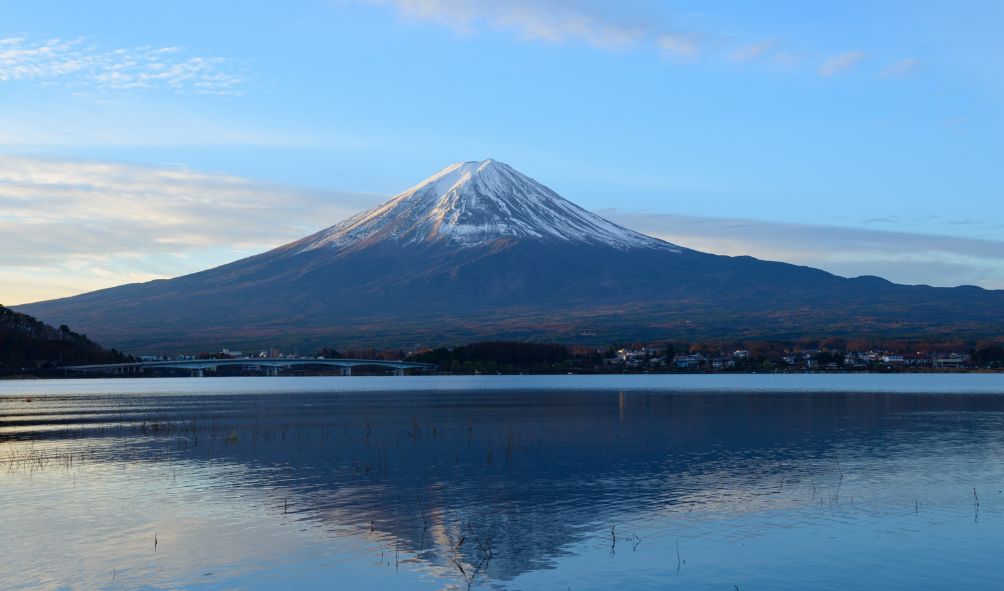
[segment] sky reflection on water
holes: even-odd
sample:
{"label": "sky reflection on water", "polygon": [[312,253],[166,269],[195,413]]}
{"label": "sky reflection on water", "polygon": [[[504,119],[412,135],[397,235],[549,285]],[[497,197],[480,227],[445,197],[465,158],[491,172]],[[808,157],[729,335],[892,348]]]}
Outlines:
{"label": "sky reflection on water", "polygon": [[[0,564],[0,588],[307,588],[468,589],[656,589],[848,589],[1000,588],[1004,580],[994,566],[1004,547],[1001,522],[1004,481],[1004,395],[966,395],[965,380],[953,382],[952,393],[778,392],[620,390],[519,388],[519,378],[509,378],[504,389],[377,390],[383,383],[366,379],[312,381],[298,393],[241,393],[277,383],[266,378],[254,381],[214,379],[62,382],[44,392],[40,384],[0,386],[0,536],[7,559]],[[996,386],[979,376],[971,390],[984,393]],[[350,382],[356,391],[330,391]]]}

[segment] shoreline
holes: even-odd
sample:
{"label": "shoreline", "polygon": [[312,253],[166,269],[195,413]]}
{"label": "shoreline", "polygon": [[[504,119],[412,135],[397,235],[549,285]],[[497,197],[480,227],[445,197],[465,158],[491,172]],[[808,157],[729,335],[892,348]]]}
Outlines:
{"label": "shoreline", "polygon": [[809,393],[978,394],[1004,395],[1004,379],[992,374],[955,373],[947,374],[670,374],[467,376],[372,376],[367,379],[345,379],[334,376],[223,377],[212,380],[201,378],[137,378],[54,380],[11,380],[0,382],[0,399],[55,395],[152,395],[165,394],[202,395],[206,394],[237,395],[310,393],[394,393],[453,392],[459,394],[508,391],[570,393],[589,391],[607,391],[670,393]]}
{"label": "shoreline", "polygon": [[[556,372],[492,373],[456,373],[434,372],[408,374],[409,377],[468,377],[472,378],[500,376],[509,377],[532,376],[538,377],[573,376],[783,376],[787,375],[796,376],[817,375],[821,376],[888,375],[967,375],[971,374],[1004,375],[1004,369],[971,368],[965,369],[935,370],[931,369],[887,370],[828,371],[693,371],[643,372]],[[43,376],[24,374],[0,377],[0,381],[27,381],[106,380],[189,379],[190,376],[172,375],[98,374],[79,374]],[[335,374],[317,373],[305,373],[285,374],[281,376],[269,376],[261,374],[220,375],[210,372],[203,377],[216,379],[227,378],[256,378],[263,377],[303,378],[356,377],[370,378],[389,377],[385,374],[370,374],[358,373],[352,376],[339,376]]]}

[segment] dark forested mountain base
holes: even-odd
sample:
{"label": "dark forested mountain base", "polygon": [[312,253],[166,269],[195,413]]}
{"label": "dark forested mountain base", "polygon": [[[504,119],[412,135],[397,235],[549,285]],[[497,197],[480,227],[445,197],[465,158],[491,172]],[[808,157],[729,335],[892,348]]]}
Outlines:
{"label": "dark forested mountain base", "polygon": [[28,315],[17,313],[0,305],[0,376],[8,375],[45,373],[46,371],[63,365],[116,362],[124,360],[124,356],[113,350],[107,351],[88,339],[85,335],[77,334],[64,325],[58,329],[43,323]]}

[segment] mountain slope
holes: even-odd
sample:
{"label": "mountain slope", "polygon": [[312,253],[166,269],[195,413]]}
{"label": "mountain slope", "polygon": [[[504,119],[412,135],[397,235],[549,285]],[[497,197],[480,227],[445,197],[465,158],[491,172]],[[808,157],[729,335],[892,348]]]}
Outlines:
{"label": "mountain slope", "polygon": [[396,346],[451,343],[486,338],[603,342],[665,338],[786,337],[813,334],[905,336],[984,335],[1004,328],[1004,292],[965,287],[951,289],[896,285],[875,277],[848,279],[806,267],[697,252],[631,231],[590,213],[502,163],[488,160],[454,164],[379,206],[308,237],[254,257],[176,279],[130,285],[20,307],[49,321],[73,324],[111,344],[142,352],[232,346]]}

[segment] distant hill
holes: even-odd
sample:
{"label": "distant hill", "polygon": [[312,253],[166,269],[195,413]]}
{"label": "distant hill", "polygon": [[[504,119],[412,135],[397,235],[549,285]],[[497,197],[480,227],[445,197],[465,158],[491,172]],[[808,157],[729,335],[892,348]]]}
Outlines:
{"label": "distant hill", "polygon": [[113,349],[106,350],[83,335],[73,332],[66,325],[56,328],[27,315],[0,306],[0,376],[43,373],[63,365],[116,362],[125,360],[126,356]]}
{"label": "distant hill", "polygon": [[62,299],[17,307],[52,323],[68,323],[108,344],[142,353],[272,347],[307,350],[323,346],[388,348],[447,345],[478,340],[498,340],[597,344],[638,341],[730,339],[790,340],[805,336],[979,339],[1004,334],[1004,292],[969,286],[950,288],[898,285],[876,277],[843,278],[817,269],[776,262],[703,253],[631,231],[579,207],[538,182],[495,160],[454,164],[376,208],[283,247],[213,269],[173,279],[121,286]]}

